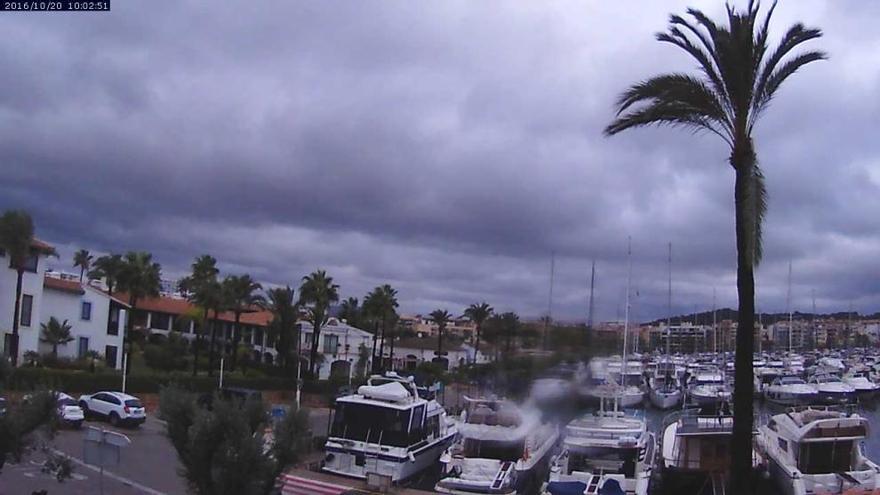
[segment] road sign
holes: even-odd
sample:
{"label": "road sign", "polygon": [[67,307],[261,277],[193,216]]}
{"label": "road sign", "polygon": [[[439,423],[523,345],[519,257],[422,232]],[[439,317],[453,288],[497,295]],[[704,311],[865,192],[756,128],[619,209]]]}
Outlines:
{"label": "road sign", "polygon": [[85,429],[85,434],[83,438],[83,456],[85,463],[100,467],[100,493],[103,493],[103,468],[116,466],[120,463],[121,453],[121,448],[131,444],[131,440],[125,435],[119,433],[89,426]]}

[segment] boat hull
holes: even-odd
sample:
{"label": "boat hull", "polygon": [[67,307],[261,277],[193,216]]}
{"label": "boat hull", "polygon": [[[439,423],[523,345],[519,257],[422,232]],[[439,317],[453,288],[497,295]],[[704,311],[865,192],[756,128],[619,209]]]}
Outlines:
{"label": "boat hull", "polygon": [[325,447],[327,456],[322,467],[322,471],[359,479],[365,479],[368,474],[376,473],[391,476],[392,482],[397,483],[404,481],[435,465],[441,455],[451,444],[456,434],[452,433],[445,437],[412,452],[412,458],[404,457],[398,457],[382,454],[377,455],[371,451],[342,447],[329,446]]}
{"label": "boat hull", "polygon": [[649,396],[651,404],[656,408],[661,409],[670,409],[676,407],[681,404],[682,398],[682,392],[678,390],[671,392],[667,392],[652,390]]}

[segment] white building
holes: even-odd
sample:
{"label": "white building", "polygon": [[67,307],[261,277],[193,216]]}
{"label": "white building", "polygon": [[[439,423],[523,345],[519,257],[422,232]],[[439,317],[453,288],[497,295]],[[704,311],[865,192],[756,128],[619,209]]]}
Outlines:
{"label": "white building", "polygon": [[[39,342],[40,320],[39,309],[41,305],[43,290],[43,275],[47,267],[47,257],[45,253],[52,248],[48,244],[35,240],[32,245],[32,253],[26,264],[22,281],[22,294],[20,306],[19,325],[19,340],[18,361],[21,362],[23,354],[29,350],[36,351]],[[9,352],[12,333],[17,277],[17,271],[11,267],[11,259],[4,251],[0,249],[0,330],[3,334],[3,355]]]}
{"label": "white building", "polygon": [[[317,372],[319,379],[326,379],[332,375],[343,376],[351,376],[355,373],[360,354],[360,348],[362,344],[371,353],[366,355],[365,369],[368,373],[372,364],[371,359],[373,334],[351,326],[332,316],[321,329],[318,342],[318,353],[323,356],[323,360],[319,362]],[[301,320],[298,324],[300,329],[301,340],[300,353],[304,360],[309,358],[314,330],[311,322]]]}
{"label": "white building", "polygon": [[[413,338],[401,339],[395,343],[394,354],[394,369],[413,371],[420,363],[433,361],[437,353],[438,339],[433,337]],[[443,346],[444,359],[449,363],[447,369],[451,370],[474,361],[479,365],[491,361],[490,357],[481,351],[476,353],[473,347],[464,343],[459,344],[446,341]],[[390,352],[390,346],[386,344],[386,357]]]}
{"label": "white building", "polygon": [[[47,324],[52,316],[60,322],[66,321],[72,326],[70,333],[74,340],[67,344],[58,346],[58,357],[82,358],[90,351],[95,351],[103,356],[108,367],[121,370],[125,314],[128,305],[87,284],[81,284],[78,280],[50,272],[45,275],[43,283],[43,291],[40,315],[40,323]],[[51,352],[51,345],[40,341],[37,347],[42,355]]]}

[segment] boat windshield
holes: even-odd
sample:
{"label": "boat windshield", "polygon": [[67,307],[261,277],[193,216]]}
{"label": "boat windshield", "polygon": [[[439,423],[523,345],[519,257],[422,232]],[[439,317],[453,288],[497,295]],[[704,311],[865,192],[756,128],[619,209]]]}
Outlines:
{"label": "boat windshield", "polygon": [[494,459],[502,461],[509,461],[513,462],[522,458],[523,454],[523,441],[507,441],[481,440],[467,437],[464,441],[464,456],[468,458],[473,458]]}
{"label": "boat windshield", "polygon": [[614,378],[620,385],[625,386],[633,386],[637,387],[641,386],[643,381],[643,377],[641,374],[633,373],[628,373],[622,376],[619,374],[615,374]]}
{"label": "boat windshield", "polygon": [[835,377],[829,376],[818,376],[820,377],[815,377],[813,381],[817,383],[836,383],[840,381],[840,380]]}
{"label": "boat windshield", "polygon": [[797,467],[805,474],[820,474],[853,471],[852,466],[856,444],[852,439],[842,441],[812,442],[801,444]]}
{"label": "boat windshield", "polygon": [[622,474],[628,478],[634,478],[637,461],[639,456],[639,448],[590,447],[582,450],[569,452],[569,462],[568,467],[570,472],[577,471],[599,474],[610,473]]}
{"label": "boat windshield", "polygon": [[784,377],[780,379],[780,384],[783,385],[790,385],[805,384],[804,380],[801,379],[797,377]]}
{"label": "boat windshield", "polygon": [[410,443],[408,428],[411,410],[401,410],[373,405],[342,402],[337,402],[330,434],[334,437],[400,447],[407,447]]}

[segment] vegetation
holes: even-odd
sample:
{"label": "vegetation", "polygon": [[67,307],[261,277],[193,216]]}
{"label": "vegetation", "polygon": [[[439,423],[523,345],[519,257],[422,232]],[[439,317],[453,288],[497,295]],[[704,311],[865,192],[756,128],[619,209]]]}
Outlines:
{"label": "vegetation", "polygon": [[108,293],[112,294],[117,287],[120,274],[123,268],[124,262],[121,254],[112,254],[99,257],[91,264],[92,269],[88,273],[89,278],[95,280],[103,280],[107,288]]}
{"label": "vegetation", "polygon": [[[384,352],[386,337],[388,337],[388,329],[394,326],[398,317],[396,310],[399,304],[397,298],[397,290],[393,288],[388,284],[384,284],[373,289],[364,299],[364,312],[368,314],[376,323],[381,332],[374,335],[374,343],[378,338],[379,344],[378,355],[374,351],[373,362],[374,372],[377,372],[385,367],[383,362],[385,353]],[[393,349],[390,357],[393,362]]]}
{"label": "vegetation", "polygon": [[[195,342],[192,347],[193,357],[193,364],[192,375],[196,376],[198,372],[199,354],[202,342],[202,336],[208,327],[208,313],[213,309],[216,316],[222,303],[221,287],[217,279],[219,270],[216,266],[217,260],[209,255],[205,254],[196,258],[191,267],[191,274],[178,282],[178,288],[187,298],[188,300],[200,309],[201,323],[195,330]],[[212,325],[212,330],[209,354],[209,375],[213,375],[213,369],[216,333]]]}
{"label": "vegetation", "polygon": [[[734,172],[735,224],[737,255],[738,327],[736,353],[734,407],[736,411],[732,447],[731,466],[734,473],[750,473],[753,418],[753,370],[751,364],[754,346],[754,270],[762,256],[762,223],[766,209],[766,190],[752,135],[755,126],[785,80],[806,64],[827,58],[822,51],[792,52],[802,43],[821,37],[821,31],[798,23],[788,29],[774,48],[768,47],[769,25],[775,5],[770,8],[763,20],[758,18],[759,2],[749,1],[746,11],[739,11],[728,4],[726,24],[714,22],[699,10],[689,9],[690,20],[672,14],[668,32],[658,34],[656,39],[680,47],[698,63],[702,73],[696,76],[678,73],[660,75],[634,85],[622,94],[617,102],[617,117],[604,131],[611,135],[633,128],[651,125],[667,125],[684,127],[696,132],[707,131],[720,137],[730,148],[728,161]],[[749,476],[733,476],[733,493],[749,493]]]}
{"label": "vegetation", "polygon": [[482,336],[482,327],[486,320],[494,313],[494,308],[485,302],[478,304],[471,304],[464,312],[464,316],[470,319],[476,325],[475,346],[474,360],[479,352],[480,343]]}
{"label": "vegetation", "polygon": [[86,272],[89,272],[91,264],[93,257],[88,250],[84,249],[79,249],[74,255],[74,268],[79,267],[80,271],[79,281],[82,282],[84,276]]}
{"label": "vegetation", "polygon": [[27,212],[20,210],[7,210],[0,217],[0,249],[6,252],[10,260],[10,267],[16,270],[16,284],[13,315],[12,331],[7,352],[11,357],[13,367],[18,361],[20,314],[22,295],[23,276],[30,259],[40,253],[54,255],[55,250],[47,246],[35,244],[34,239],[34,227],[32,219]]}
{"label": "vegetation", "polygon": [[446,310],[441,310],[439,309],[432,312],[430,316],[431,321],[438,325],[438,341],[437,356],[434,360],[439,363],[443,358],[443,336],[447,325],[452,319],[452,315]]}
{"label": "vegetation", "polygon": [[307,318],[313,327],[309,365],[309,371],[312,376],[315,374],[319,340],[321,328],[326,322],[329,316],[329,307],[331,303],[337,302],[339,298],[338,293],[339,286],[333,283],[333,279],[327,275],[324,270],[318,270],[304,277],[300,289],[300,303],[307,308]]}
{"label": "vegetation", "polygon": [[52,357],[57,359],[57,349],[59,345],[65,345],[74,340],[70,333],[72,327],[66,319],[61,323],[53,315],[47,323],[41,323],[41,328],[42,334],[39,340],[52,346]]}
{"label": "vegetation", "polygon": [[[128,294],[128,302],[132,312],[136,310],[138,301],[146,297],[158,296],[159,292],[161,268],[159,264],[152,261],[152,254],[145,252],[136,252],[132,251],[127,253],[123,259],[117,282],[119,290]],[[128,342],[126,354],[126,362],[130,362],[132,353],[133,318],[128,318],[126,331],[123,340],[123,350]]]}
{"label": "vegetation", "polygon": [[249,274],[239,276],[231,275],[226,277],[223,282],[223,291],[229,307],[233,312],[234,316],[233,341],[231,351],[231,362],[230,371],[235,371],[238,357],[238,347],[241,340],[240,318],[243,313],[257,311],[265,305],[265,298],[258,291],[262,291],[262,285],[253,280]]}
{"label": "vegetation", "polygon": [[[297,356],[299,352],[299,345],[300,339],[296,324],[298,316],[298,303],[294,297],[294,290],[289,286],[281,288],[273,288],[268,291],[268,309],[273,313],[273,319],[270,323],[268,330],[275,337],[279,363],[286,371],[290,370],[291,352],[295,350]],[[291,342],[297,343],[295,349],[291,349]]]}
{"label": "vegetation", "polygon": [[5,415],[0,416],[0,471],[8,460],[18,463],[27,454],[42,440],[51,439],[57,427],[55,399],[50,393],[46,392],[32,394],[31,399],[26,402],[9,406]]}
{"label": "vegetation", "polygon": [[272,492],[276,480],[285,468],[295,462],[307,446],[308,430],[307,412],[302,410],[289,412],[283,420],[274,425],[272,441],[267,443],[261,434],[268,421],[263,403],[250,401],[243,403],[215,398],[210,409],[197,406],[196,395],[172,386],[163,389],[160,395],[160,408],[167,423],[167,434],[178,455],[190,493],[198,495],[262,495]]}

